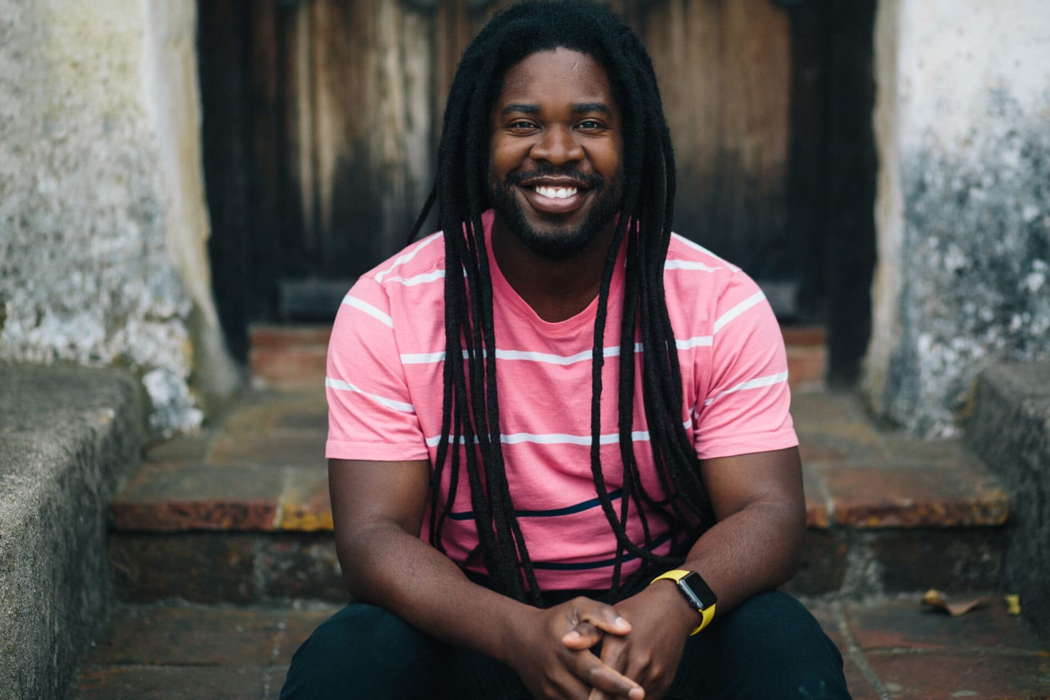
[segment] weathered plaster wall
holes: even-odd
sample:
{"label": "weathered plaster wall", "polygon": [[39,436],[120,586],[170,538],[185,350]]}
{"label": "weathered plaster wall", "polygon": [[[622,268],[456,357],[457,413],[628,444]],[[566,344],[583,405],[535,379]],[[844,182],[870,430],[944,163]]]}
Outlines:
{"label": "weathered plaster wall", "polygon": [[188,429],[200,423],[202,398],[230,393],[237,376],[223,348],[211,295],[206,246],[208,220],[203,199],[199,146],[199,107],[195,71],[195,3],[149,0],[0,0],[0,233],[0,359],[125,366],[141,378],[153,403],[151,425],[160,432]]}
{"label": "weathered plaster wall", "polygon": [[957,423],[979,370],[995,360],[1021,360],[1050,356],[1050,15],[1043,0],[1012,0],[990,3],[979,0],[881,1],[876,31],[877,101],[875,123],[880,165],[876,210],[879,256],[874,292],[875,303],[873,336],[866,363],[866,388],[877,411],[915,432],[932,437],[957,433]]}

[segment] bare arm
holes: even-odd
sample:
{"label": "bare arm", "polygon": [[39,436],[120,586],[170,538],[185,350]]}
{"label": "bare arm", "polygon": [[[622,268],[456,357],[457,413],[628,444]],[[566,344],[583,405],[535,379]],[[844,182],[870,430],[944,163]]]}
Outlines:
{"label": "bare arm", "polygon": [[388,462],[329,460],[329,477],[335,527],[336,546],[345,582],[355,599],[388,609],[425,632],[454,643],[468,646],[495,658],[504,658],[502,626],[523,614],[527,606],[472,583],[450,559],[421,540],[418,536],[428,492],[428,465],[426,461]]}

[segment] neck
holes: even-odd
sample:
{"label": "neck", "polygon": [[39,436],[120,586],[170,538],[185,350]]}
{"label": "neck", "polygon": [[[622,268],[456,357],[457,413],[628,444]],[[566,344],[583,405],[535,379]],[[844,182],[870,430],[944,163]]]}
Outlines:
{"label": "neck", "polygon": [[512,287],[544,321],[553,322],[566,320],[586,308],[597,295],[605,262],[615,227],[615,220],[609,223],[580,253],[562,260],[552,260],[539,255],[524,245],[518,237],[510,231],[497,214],[493,223],[492,236],[493,253],[502,273]]}

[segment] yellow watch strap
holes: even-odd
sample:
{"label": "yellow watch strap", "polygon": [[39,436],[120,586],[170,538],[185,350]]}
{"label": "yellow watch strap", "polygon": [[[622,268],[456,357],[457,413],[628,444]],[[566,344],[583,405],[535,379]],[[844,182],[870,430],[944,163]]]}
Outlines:
{"label": "yellow watch strap", "polygon": [[[699,624],[690,634],[690,636],[695,635],[709,625],[715,616],[716,604],[713,604],[698,611],[702,618]],[[667,571],[654,578],[649,585],[663,579],[673,580],[676,584],[692,572],[685,570],[676,569]]]}

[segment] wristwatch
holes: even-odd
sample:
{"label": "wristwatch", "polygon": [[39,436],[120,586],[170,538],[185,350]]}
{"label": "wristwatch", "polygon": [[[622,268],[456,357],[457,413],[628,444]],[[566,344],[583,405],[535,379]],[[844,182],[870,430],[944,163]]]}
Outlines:
{"label": "wristwatch", "polygon": [[670,570],[654,578],[649,585],[663,579],[668,579],[675,582],[679,590],[688,602],[701,616],[701,622],[689,635],[694,636],[711,623],[715,614],[717,597],[699,574],[695,571],[681,570]]}

